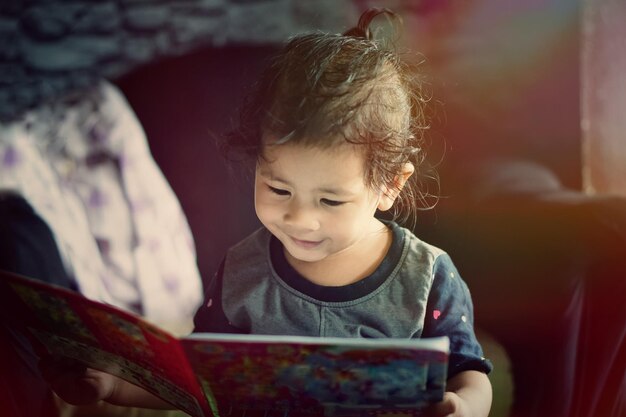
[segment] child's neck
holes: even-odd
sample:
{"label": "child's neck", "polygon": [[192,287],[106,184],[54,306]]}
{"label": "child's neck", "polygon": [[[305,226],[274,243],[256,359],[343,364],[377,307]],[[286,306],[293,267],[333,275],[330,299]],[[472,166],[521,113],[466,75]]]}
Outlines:
{"label": "child's neck", "polygon": [[299,260],[293,257],[285,249],[285,255],[288,262],[296,271],[306,279],[316,284],[324,286],[345,286],[360,281],[373,273],[379,266],[389,250],[393,239],[391,229],[376,219],[378,224],[367,237],[351,247],[339,253],[316,262],[308,262]]}

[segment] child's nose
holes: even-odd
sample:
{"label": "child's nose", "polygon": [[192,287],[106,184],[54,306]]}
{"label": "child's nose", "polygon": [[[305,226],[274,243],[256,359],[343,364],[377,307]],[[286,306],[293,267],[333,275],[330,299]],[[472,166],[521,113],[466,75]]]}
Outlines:
{"label": "child's nose", "polygon": [[319,229],[320,225],[319,221],[316,215],[316,210],[298,202],[293,201],[289,206],[284,216],[284,222],[290,226],[299,229],[297,230],[312,231]]}

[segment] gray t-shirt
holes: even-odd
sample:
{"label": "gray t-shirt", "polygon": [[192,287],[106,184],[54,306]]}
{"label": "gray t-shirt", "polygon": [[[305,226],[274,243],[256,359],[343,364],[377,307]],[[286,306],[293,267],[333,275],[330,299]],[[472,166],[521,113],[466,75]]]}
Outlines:
{"label": "gray t-shirt", "polygon": [[470,368],[489,373],[492,365],[482,357],[482,350],[473,332],[473,307],[468,289],[449,257],[444,251],[420,240],[410,231],[390,222],[393,238],[391,248],[375,272],[356,283],[339,287],[319,286],[299,275],[286,261],[280,242],[263,227],[229,250],[220,270],[207,289],[205,303],[196,315],[196,331],[290,335],[352,337],[385,337],[414,338],[447,335],[451,342],[449,376]]}

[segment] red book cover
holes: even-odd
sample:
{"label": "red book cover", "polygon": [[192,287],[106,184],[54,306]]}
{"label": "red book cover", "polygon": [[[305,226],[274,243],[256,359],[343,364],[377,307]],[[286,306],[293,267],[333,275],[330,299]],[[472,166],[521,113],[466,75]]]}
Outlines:
{"label": "red book cover", "polygon": [[140,386],[191,415],[209,417],[212,413],[177,338],[133,314],[112,306],[90,300],[75,292],[16,275],[0,271],[0,290],[3,301],[1,306],[3,319],[8,325],[24,329],[31,340],[36,351],[73,358],[94,369],[105,371]]}

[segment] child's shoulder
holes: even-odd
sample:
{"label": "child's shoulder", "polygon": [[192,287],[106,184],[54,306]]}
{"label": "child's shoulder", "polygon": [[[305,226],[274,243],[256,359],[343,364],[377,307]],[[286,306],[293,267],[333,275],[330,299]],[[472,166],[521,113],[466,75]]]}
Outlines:
{"label": "child's shoulder", "polygon": [[409,229],[392,222],[388,224],[394,234],[394,239],[400,239],[401,244],[397,248],[402,251],[401,260],[412,268],[428,271],[433,276],[441,275],[450,276],[459,276],[456,267],[450,255],[443,249],[437,246],[424,241]]}
{"label": "child's shoulder", "polygon": [[267,261],[270,257],[270,249],[271,233],[263,227],[256,230],[229,248],[224,259],[224,271],[231,271],[235,270],[242,273],[241,271],[250,271],[257,270],[264,267],[269,263]]}
{"label": "child's shoulder", "polygon": [[388,226],[392,231],[394,235],[394,239],[398,239],[403,242],[404,250],[409,252],[418,253],[424,256],[428,256],[436,259],[442,256],[448,258],[448,253],[444,250],[419,238],[412,230],[393,222],[386,222]]}

